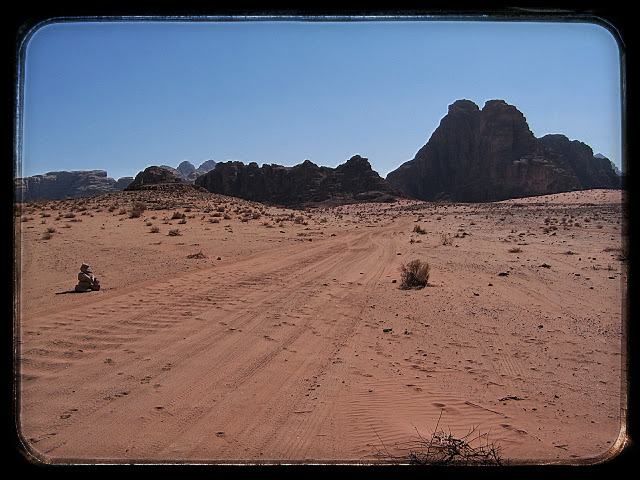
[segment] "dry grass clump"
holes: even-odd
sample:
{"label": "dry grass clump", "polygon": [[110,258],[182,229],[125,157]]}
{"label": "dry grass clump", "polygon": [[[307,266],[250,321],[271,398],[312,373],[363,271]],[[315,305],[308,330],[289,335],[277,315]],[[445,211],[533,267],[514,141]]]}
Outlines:
{"label": "dry grass clump", "polygon": [[175,228],[177,229],[173,229],[169,230],[168,235],[171,236],[177,236],[181,235],[179,231],[179,229]]}
{"label": "dry grass clump", "polygon": [[453,241],[451,235],[448,233],[444,234],[444,232],[441,237],[441,241],[442,245],[447,246],[448,246],[452,245]]}
{"label": "dry grass clump", "polygon": [[430,267],[428,263],[415,259],[406,264],[402,264],[400,268],[401,276],[401,288],[407,289],[412,288],[424,288],[428,283],[430,272]]}
{"label": "dry grass clump", "polygon": [[422,234],[426,234],[426,230],[419,226],[420,225],[415,225],[413,231],[415,233]]}
{"label": "dry grass clump", "polygon": [[129,213],[129,218],[139,218],[146,209],[146,204],[145,202],[137,201],[133,202],[133,203],[131,211]]}
{"label": "dry grass clump", "polygon": [[503,465],[500,453],[500,446],[494,442],[489,443],[487,434],[475,434],[477,427],[472,428],[467,434],[460,438],[455,437],[450,433],[445,433],[442,429],[438,429],[440,418],[435,430],[429,438],[425,438],[416,430],[418,438],[395,446],[401,450],[408,450],[407,454],[398,456],[390,454],[383,443],[383,451],[378,451],[375,456],[379,459],[387,459],[394,463],[401,463],[413,465],[429,465],[442,466],[446,465],[463,466],[499,466]]}

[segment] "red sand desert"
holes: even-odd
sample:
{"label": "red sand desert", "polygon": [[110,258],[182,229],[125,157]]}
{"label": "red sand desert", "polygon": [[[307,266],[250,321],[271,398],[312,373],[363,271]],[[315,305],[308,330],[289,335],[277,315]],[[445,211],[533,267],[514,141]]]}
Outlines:
{"label": "red sand desert", "polygon": [[[503,462],[563,463],[604,461],[619,451],[625,440],[625,326],[626,268],[625,223],[620,190],[593,190],[483,204],[437,204],[412,201],[292,210],[204,193],[125,192],[77,199],[23,204],[15,215],[17,291],[15,305],[17,427],[27,458],[37,463],[203,462],[208,463],[377,463],[405,458],[408,440],[430,437],[437,427],[460,439],[472,431],[476,441],[498,445]],[[415,259],[430,263],[429,285],[421,289],[400,289],[400,264]],[[101,283],[101,291],[72,294],[82,262],[88,263]],[[139,217],[129,215],[136,201],[146,208]]]}

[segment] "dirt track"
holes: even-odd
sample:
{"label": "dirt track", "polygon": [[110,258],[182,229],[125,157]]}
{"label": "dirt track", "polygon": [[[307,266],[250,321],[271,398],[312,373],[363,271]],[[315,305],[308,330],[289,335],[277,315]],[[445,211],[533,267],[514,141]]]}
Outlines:
{"label": "dirt track", "polygon": [[[478,214],[469,238],[461,237],[454,246],[443,247],[435,234],[422,245],[408,244],[416,216],[408,215],[374,226],[363,225],[332,237],[279,245],[233,260],[208,264],[112,290],[62,296],[24,310],[21,322],[21,432],[35,457],[45,462],[110,461],[158,461],[221,462],[372,461],[381,447],[390,449],[419,432],[427,436],[441,417],[441,427],[464,434],[474,427],[502,445],[509,458],[550,460],[603,454],[616,440],[620,418],[620,282],[608,280],[609,271],[590,269],[591,283],[575,275],[577,261],[542,242],[529,241],[531,266],[505,253],[493,265],[486,260],[495,249],[495,225]],[[397,289],[399,261],[412,259],[417,249],[432,265],[432,284],[421,291]],[[599,284],[597,305],[575,301]],[[538,266],[552,255],[554,271]],[[594,246],[600,252],[609,241]],[[509,268],[509,276],[496,275]]]}

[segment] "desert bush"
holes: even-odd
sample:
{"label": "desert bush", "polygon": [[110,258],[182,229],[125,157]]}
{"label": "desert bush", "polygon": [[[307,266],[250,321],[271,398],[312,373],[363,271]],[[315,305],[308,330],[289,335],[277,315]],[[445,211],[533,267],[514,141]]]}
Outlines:
{"label": "desert bush", "polygon": [[183,218],[177,223],[182,224],[186,224],[187,222],[188,221],[184,218]]}
{"label": "desert bush", "polygon": [[375,456],[380,459],[387,459],[395,463],[415,465],[427,465],[484,466],[500,466],[504,464],[500,454],[501,447],[494,442],[490,443],[487,434],[476,433],[477,427],[473,427],[468,433],[460,438],[455,438],[451,432],[445,433],[443,429],[438,429],[440,418],[435,429],[429,438],[425,438],[417,431],[417,438],[396,445],[397,449],[409,451],[406,455],[393,455],[382,445],[383,450],[378,450]]}
{"label": "desert bush", "polygon": [[52,238],[52,233],[48,231],[45,231],[43,234],[42,239],[44,240],[48,240]]}
{"label": "desert bush", "polygon": [[179,236],[180,234],[179,229],[170,229],[168,233],[169,236]]}
{"label": "desert bush", "polygon": [[518,247],[513,247],[508,250],[509,253],[521,253],[522,251],[522,249]]}
{"label": "desert bush", "polygon": [[401,288],[420,288],[425,287],[428,283],[430,272],[430,267],[428,263],[415,259],[406,264],[402,264],[400,268],[401,276]]}
{"label": "desert bush", "polygon": [[158,226],[154,226],[150,229],[150,233],[158,233],[160,229],[159,228]]}
{"label": "desert bush", "polygon": [[179,219],[183,219],[187,216],[183,213],[176,211],[175,210],[171,218],[172,220]]}
{"label": "desert bush", "polygon": [[129,214],[130,219],[131,218],[136,218],[140,217],[142,213],[146,210],[146,205],[144,202],[138,201],[134,201],[136,202],[133,202],[132,208]]}
{"label": "desert bush", "polygon": [[452,245],[453,241],[451,235],[447,233],[446,234],[442,234],[441,239],[442,246],[443,245],[448,246]]}
{"label": "desert bush", "polygon": [[422,234],[426,234],[426,230],[425,230],[421,227],[419,225],[415,225],[413,231],[415,233]]}

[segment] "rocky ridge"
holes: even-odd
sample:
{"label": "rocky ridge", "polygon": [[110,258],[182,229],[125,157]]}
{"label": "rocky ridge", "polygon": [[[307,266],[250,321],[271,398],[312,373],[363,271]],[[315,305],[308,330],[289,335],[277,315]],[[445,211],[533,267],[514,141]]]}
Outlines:
{"label": "rocky ridge", "polygon": [[387,175],[386,180],[393,186],[411,197],[426,201],[448,200],[464,202],[484,202],[594,188],[621,188],[621,182],[608,159],[594,156],[590,146],[578,141],[570,141],[565,135],[548,135],[539,139],[533,135],[522,113],[502,100],[488,100],[482,110],[470,100],[458,100],[449,106],[448,112],[427,143],[416,153],[415,157]]}
{"label": "rocky ridge", "polygon": [[389,202],[405,195],[392,187],[372,169],[368,159],[356,155],[335,168],[319,166],[308,160],[291,168],[275,164],[264,164],[261,168],[254,162],[247,164],[236,161],[217,163],[214,169],[196,179],[195,184],[204,188],[210,192],[265,203],[287,206],[324,205],[336,205],[359,202]]}
{"label": "rocky ridge", "polygon": [[169,167],[171,166],[161,165],[162,168],[165,168],[171,171],[183,181],[181,182],[194,184],[195,180],[197,177],[206,173],[214,168],[217,162],[210,160],[204,161],[197,169],[193,164],[188,161],[184,161],[179,164],[177,168]]}
{"label": "rocky ridge", "polygon": [[123,177],[117,180],[107,176],[107,172],[103,170],[91,170],[87,171],[56,171],[24,178],[14,179],[14,197],[16,201],[55,200],[72,197],[79,197],[121,191],[132,181],[134,177]]}
{"label": "rocky ridge", "polygon": [[[40,200],[54,200],[117,192],[122,191],[133,184],[132,189],[139,189],[143,182],[146,188],[159,188],[157,187],[149,187],[150,184],[171,183],[180,183],[193,184],[196,178],[214,168],[216,162],[212,160],[206,160],[197,169],[189,161],[184,161],[179,164],[177,169],[164,165],[160,167],[154,166],[150,170],[146,169],[134,177],[122,177],[117,180],[107,176],[107,172],[103,170],[57,171],[14,180],[14,197],[16,201],[21,202]],[[173,175],[167,175],[165,171],[169,172]]]}

